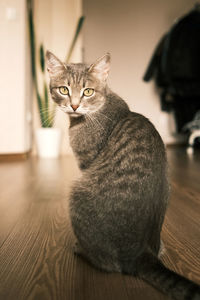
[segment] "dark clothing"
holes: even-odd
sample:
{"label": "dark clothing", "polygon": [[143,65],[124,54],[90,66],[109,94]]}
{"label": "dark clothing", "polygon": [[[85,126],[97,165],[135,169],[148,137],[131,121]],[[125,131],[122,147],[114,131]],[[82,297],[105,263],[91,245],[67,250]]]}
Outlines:
{"label": "dark clothing", "polygon": [[164,111],[169,111],[174,110],[177,124],[177,130],[180,131],[185,124],[193,118],[195,113],[200,109],[200,13],[198,9],[195,9],[177,21],[168,32],[162,37],[157,46],[148,66],[143,79],[149,82],[153,77],[160,91],[161,109]]}

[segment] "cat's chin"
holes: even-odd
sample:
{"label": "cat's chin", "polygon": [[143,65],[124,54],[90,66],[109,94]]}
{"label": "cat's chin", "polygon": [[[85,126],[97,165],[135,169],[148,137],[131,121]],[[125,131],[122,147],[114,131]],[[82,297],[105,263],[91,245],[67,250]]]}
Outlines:
{"label": "cat's chin", "polygon": [[79,113],[68,113],[69,116],[75,118],[81,117],[83,115]]}

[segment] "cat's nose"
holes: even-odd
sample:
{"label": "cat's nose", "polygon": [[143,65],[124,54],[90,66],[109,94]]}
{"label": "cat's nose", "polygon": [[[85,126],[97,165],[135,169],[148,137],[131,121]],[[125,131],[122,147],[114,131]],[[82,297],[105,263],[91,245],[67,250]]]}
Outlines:
{"label": "cat's nose", "polygon": [[72,108],[75,112],[79,106],[80,105],[71,105]]}

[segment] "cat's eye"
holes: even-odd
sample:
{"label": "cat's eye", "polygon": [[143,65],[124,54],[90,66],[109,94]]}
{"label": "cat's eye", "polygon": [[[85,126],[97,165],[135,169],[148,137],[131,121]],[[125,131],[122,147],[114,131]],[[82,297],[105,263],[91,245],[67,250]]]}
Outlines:
{"label": "cat's eye", "polygon": [[87,97],[89,97],[93,95],[94,91],[95,90],[91,88],[87,88],[83,91],[83,95]]}
{"label": "cat's eye", "polygon": [[67,87],[66,86],[62,86],[60,87],[59,88],[59,92],[64,95],[68,95],[69,93],[69,91]]}

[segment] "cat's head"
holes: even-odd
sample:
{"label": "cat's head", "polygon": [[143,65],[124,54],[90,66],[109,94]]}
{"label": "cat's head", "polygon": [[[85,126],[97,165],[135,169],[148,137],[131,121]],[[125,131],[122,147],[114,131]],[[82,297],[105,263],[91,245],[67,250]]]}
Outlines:
{"label": "cat's head", "polygon": [[106,83],[110,67],[110,54],[107,54],[100,58],[94,63],[89,66],[82,64],[66,64],[62,62],[53,54],[49,51],[47,51],[46,56],[47,69],[49,73],[50,77],[50,89],[53,100],[59,105],[62,110],[68,114],[73,117],[77,117],[95,112],[99,110],[105,103],[105,99]]}

